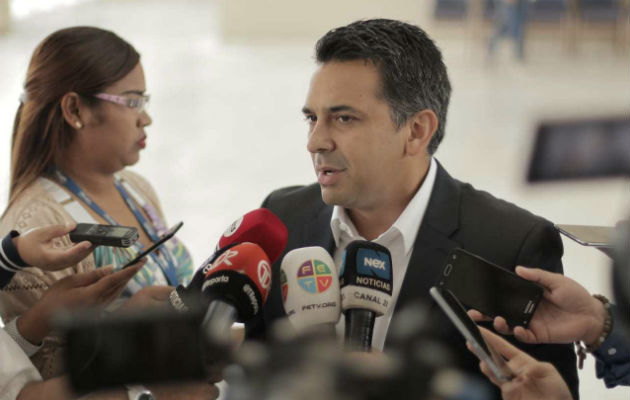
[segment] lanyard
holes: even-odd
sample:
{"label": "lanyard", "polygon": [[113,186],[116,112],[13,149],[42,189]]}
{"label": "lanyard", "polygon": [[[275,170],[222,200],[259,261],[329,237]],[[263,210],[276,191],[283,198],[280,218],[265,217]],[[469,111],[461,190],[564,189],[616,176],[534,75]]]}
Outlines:
{"label": "lanyard", "polygon": [[[59,182],[69,190],[96,213],[111,225],[120,225],[110,216],[97,204],[68,176],[59,170],[55,168],[54,173]],[[115,179],[115,185],[121,196],[148,237],[154,242],[159,241],[159,236],[153,226],[147,220],[137,207],[117,177]],[[175,263],[170,252],[163,243],[159,248],[161,250],[159,255],[154,251],[149,254],[154,261],[160,268],[167,279],[170,285],[175,286],[178,282],[175,265]],[[142,249],[144,247],[139,243],[136,244]]]}

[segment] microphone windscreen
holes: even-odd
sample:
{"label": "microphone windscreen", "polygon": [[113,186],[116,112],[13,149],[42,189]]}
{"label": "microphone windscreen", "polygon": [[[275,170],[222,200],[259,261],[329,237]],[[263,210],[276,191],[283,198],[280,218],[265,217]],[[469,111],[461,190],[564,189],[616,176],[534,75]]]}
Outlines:
{"label": "microphone windscreen", "polygon": [[225,250],[208,269],[202,290],[206,290],[212,277],[225,271],[232,271],[238,273],[247,277],[249,281],[255,285],[256,292],[260,295],[262,302],[266,301],[272,281],[272,275],[270,261],[266,254],[261,247],[253,243],[240,243]]}
{"label": "microphone windscreen", "polygon": [[260,246],[267,255],[272,263],[276,261],[285,249],[288,239],[288,232],[286,227],[277,216],[267,209],[261,208],[247,213],[230,225],[221,237],[218,244],[218,248],[224,248],[230,244],[248,242],[254,243]]}
{"label": "microphone windscreen", "polygon": [[197,294],[201,292],[201,287],[209,270],[212,266],[216,259],[228,249],[234,247],[239,243],[233,243],[217,250],[207,259],[203,263],[199,269],[197,269],[191,281],[186,288],[185,291],[189,292],[193,292]]}
{"label": "microphone windscreen", "polygon": [[281,265],[281,285],[283,301],[286,314],[296,330],[301,331],[311,326],[321,324],[335,324],[339,320],[340,312],[340,298],[339,283],[336,266],[329,253],[323,247],[306,247],[293,250],[284,255]]}
{"label": "microphone windscreen", "polygon": [[342,311],[350,309],[362,309],[375,312],[378,317],[387,311],[391,300],[393,276],[391,254],[387,248],[379,244],[367,241],[353,241],[345,248],[340,275],[341,297]]}

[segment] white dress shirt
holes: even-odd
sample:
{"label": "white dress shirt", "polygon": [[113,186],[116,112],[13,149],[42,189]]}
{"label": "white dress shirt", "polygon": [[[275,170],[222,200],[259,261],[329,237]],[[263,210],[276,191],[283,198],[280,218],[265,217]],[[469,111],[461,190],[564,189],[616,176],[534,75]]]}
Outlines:
{"label": "white dress shirt", "polygon": [[0,328],[0,400],[11,400],[16,399],[21,390],[27,383],[35,381],[41,381],[42,379],[38,371],[23,351],[5,331],[4,329]]}
{"label": "white dress shirt", "polygon": [[[423,219],[434,185],[437,167],[436,161],[432,158],[424,181],[414,196],[392,226],[372,241],[388,248],[392,257],[392,275],[393,279],[392,292],[392,298],[387,311],[384,315],[376,318],[373,332],[372,347],[382,351],[383,349],[388,329],[410,259],[419,228]],[[334,257],[335,265],[340,268],[344,250],[351,241],[366,239],[359,235],[354,225],[343,207],[334,205],[331,221],[331,227],[336,246]],[[343,314],[336,326],[337,335],[343,337],[345,328],[345,318]]]}

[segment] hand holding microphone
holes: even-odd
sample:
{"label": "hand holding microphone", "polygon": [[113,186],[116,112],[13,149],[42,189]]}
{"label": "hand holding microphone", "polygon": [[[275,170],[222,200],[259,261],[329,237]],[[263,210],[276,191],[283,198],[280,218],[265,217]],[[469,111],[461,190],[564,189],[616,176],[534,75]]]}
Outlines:
{"label": "hand holding microphone", "polygon": [[317,326],[327,327],[334,336],[334,327],[340,316],[340,299],[339,280],[334,262],[328,252],[321,247],[306,247],[293,250],[286,254],[281,265],[281,288],[285,311],[291,323],[297,332],[303,332]]}
{"label": "hand holding microphone", "polygon": [[352,351],[371,351],[375,318],[382,315],[388,310],[391,301],[393,276],[391,257],[389,250],[383,246],[369,241],[353,241],[345,249],[340,275],[341,297],[342,310],[345,315],[345,338],[347,347]]}

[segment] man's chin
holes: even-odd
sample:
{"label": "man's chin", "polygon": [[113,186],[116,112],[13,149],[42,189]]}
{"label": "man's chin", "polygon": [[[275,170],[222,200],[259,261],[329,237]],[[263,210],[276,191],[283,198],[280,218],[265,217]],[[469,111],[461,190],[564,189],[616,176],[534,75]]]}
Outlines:
{"label": "man's chin", "polygon": [[338,189],[334,189],[330,187],[325,187],[320,185],[322,198],[323,202],[328,205],[333,206],[337,205],[344,206],[347,201],[346,196],[342,193],[340,193]]}

